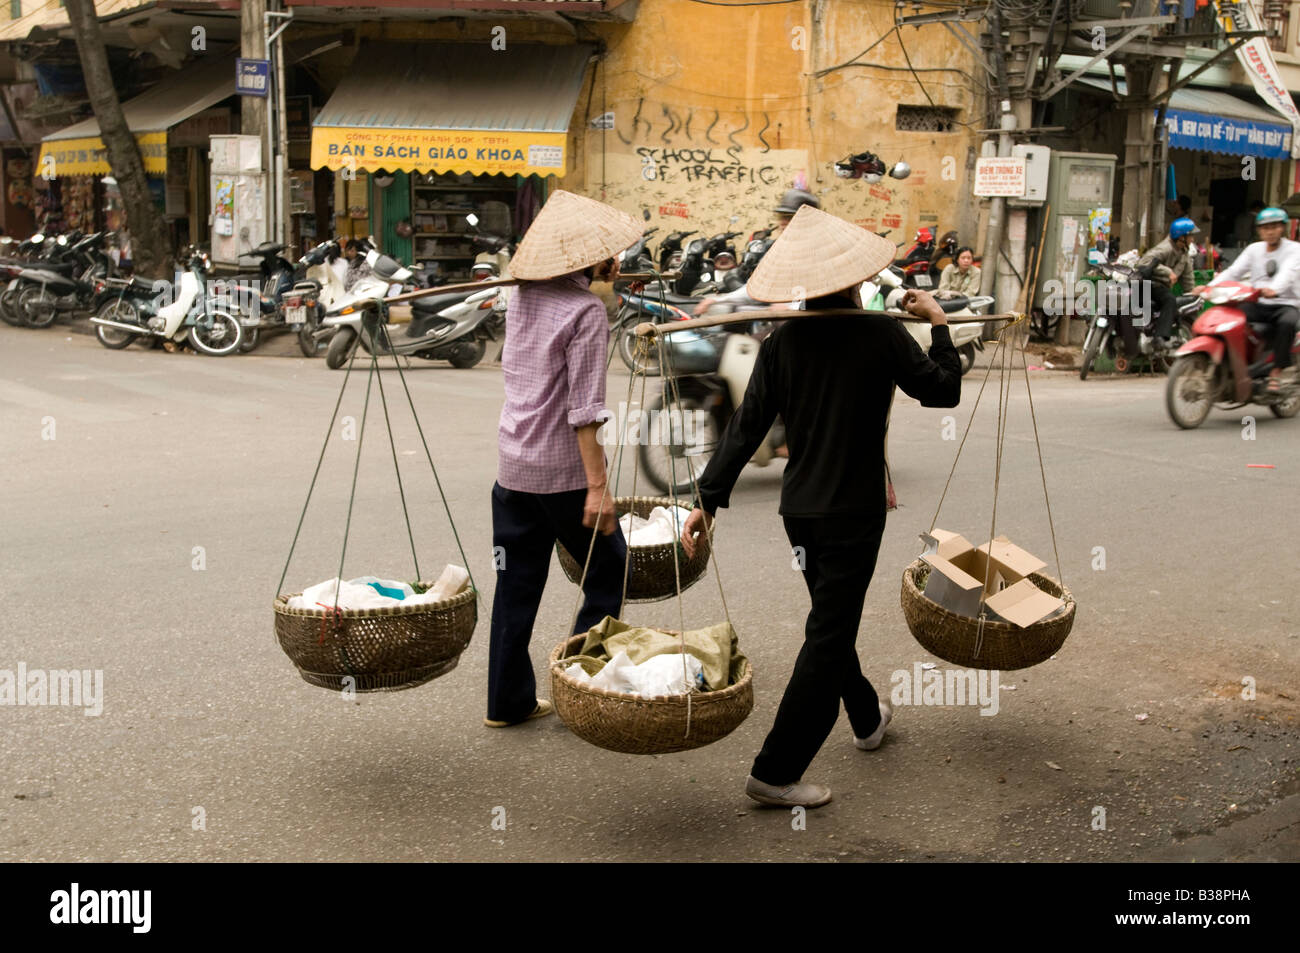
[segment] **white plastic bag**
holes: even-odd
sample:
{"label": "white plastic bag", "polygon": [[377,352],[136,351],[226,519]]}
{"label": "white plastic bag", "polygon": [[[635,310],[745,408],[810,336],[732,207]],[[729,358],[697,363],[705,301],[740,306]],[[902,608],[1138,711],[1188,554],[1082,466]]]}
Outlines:
{"label": "white plastic bag", "polygon": [[682,654],[669,654],[654,656],[638,664],[633,664],[625,651],[619,651],[596,676],[588,676],[580,664],[575,663],[566,670],[566,674],[591,683],[595,687],[614,692],[648,696],[684,694],[701,688],[704,681],[703,666],[699,659],[689,653],[685,654],[685,667]]}
{"label": "white plastic bag", "polygon": [[683,507],[675,506],[671,508],[654,507],[645,519],[630,513],[620,517],[620,525],[625,538],[631,547],[642,547],[674,543],[679,538],[685,522],[691,512]]}

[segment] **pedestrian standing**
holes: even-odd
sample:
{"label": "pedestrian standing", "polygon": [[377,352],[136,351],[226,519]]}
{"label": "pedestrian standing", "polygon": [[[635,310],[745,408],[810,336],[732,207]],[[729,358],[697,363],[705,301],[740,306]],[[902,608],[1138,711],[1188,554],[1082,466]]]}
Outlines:
{"label": "pedestrian standing", "polygon": [[[913,289],[904,297],[904,308],[932,323],[932,343],[928,357],[896,319],[880,316],[848,315],[788,320],[763,341],[745,394],[699,482],[699,505],[684,524],[682,542],[689,555],[694,553],[698,533],[707,531],[718,508],[727,506],[732,487],[779,412],[785,418],[789,450],[779,505],[789,541],[802,556],[803,578],[812,599],[804,642],[771,729],[746,781],[746,793],[760,803],[813,808],[831,800],[830,789],[801,779],[834,726],[842,698],[858,749],[878,749],[893,713],[862,673],[855,645],[861,614],[885,525],[884,442],[887,415],[895,385],[927,407],[957,407],[960,395],[960,362],[946,326],[946,315],[929,294]],[[893,261],[894,246],[878,236],[819,210],[804,206],[762,260],[747,285],[752,296],[761,301],[783,301],[806,294],[808,311],[832,311],[861,308],[859,286]]]}
{"label": "pedestrian standing", "polygon": [[551,713],[551,702],[538,699],[529,644],[557,539],[582,565],[595,538],[583,591],[585,599],[573,633],[585,631],[607,616],[620,616],[626,545],[615,517],[604,455],[596,429],[609,415],[604,406],[608,325],[605,303],[588,289],[592,280],[613,280],[618,274],[616,255],[643,236],[638,220],[601,203],[560,190],[550,197],[527,231],[511,263],[511,275],[524,281],[512,295],[507,312],[507,338],[502,355],[505,401],[499,420],[499,471],[491,494],[496,584],[490,634],[487,727],[505,727]]}

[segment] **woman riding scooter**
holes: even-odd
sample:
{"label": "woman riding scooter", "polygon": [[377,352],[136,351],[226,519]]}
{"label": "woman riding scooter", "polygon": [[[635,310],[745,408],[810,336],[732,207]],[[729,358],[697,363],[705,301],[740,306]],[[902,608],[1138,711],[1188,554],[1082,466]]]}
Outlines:
{"label": "woman riding scooter", "polygon": [[1207,286],[1198,286],[1194,293],[1201,294],[1209,287],[1230,281],[1247,282],[1260,290],[1260,301],[1241,305],[1249,322],[1273,324],[1274,328],[1272,347],[1273,365],[1269,373],[1268,390],[1274,393],[1281,391],[1281,374],[1293,375],[1290,350],[1300,318],[1300,244],[1283,236],[1291,218],[1282,208],[1268,207],[1259,212],[1255,220],[1260,240],[1248,246],[1229,267],[1224,270]]}

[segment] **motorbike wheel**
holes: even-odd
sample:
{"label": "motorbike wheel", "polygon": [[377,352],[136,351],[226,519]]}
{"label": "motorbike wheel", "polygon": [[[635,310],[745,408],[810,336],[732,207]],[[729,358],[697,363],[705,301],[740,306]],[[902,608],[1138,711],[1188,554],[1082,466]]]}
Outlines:
{"label": "motorbike wheel", "polygon": [[[102,319],[117,321],[124,323],[138,323],[139,319],[137,310],[133,304],[124,300],[110,300],[100,307],[96,316]],[[103,346],[109,349],[122,349],[139,339],[141,335],[102,325],[94,325],[96,337]]]}
{"label": "motorbike wheel", "polygon": [[455,346],[453,350],[453,355],[447,359],[453,367],[461,369],[469,369],[480,363],[486,352],[486,343],[480,339],[472,342],[464,342]]}
{"label": "motorbike wheel", "polygon": [[339,369],[347,362],[358,340],[356,333],[351,327],[340,327],[330,341],[325,360],[327,366],[331,369]]}
{"label": "motorbike wheel", "polygon": [[45,328],[53,323],[57,314],[57,308],[54,297],[46,293],[45,287],[33,285],[23,289],[19,296],[17,309],[28,327]]}
{"label": "motorbike wheel", "polygon": [[242,328],[236,318],[224,311],[212,311],[189,329],[189,340],[198,351],[210,356],[225,356],[235,352],[239,348],[242,338]]}
{"label": "motorbike wheel", "polygon": [[640,429],[640,443],[638,450],[640,465],[649,481],[662,493],[673,495],[690,493],[691,488],[691,473],[698,480],[716,448],[721,434],[718,423],[698,398],[683,397],[671,406],[665,418],[663,394],[646,403],[647,421]]}
{"label": "motorbike wheel", "polygon": [[1167,378],[1166,403],[1168,413],[1177,426],[1183,429],[1194,429],[1203,423],[1214,403],[1217,393],[1215,370],[1207,355],[1198,353],[1178,358],[1171,368]]}
{"label": "motorbike wheel", "polygon": [[25,327],[26,324],[17,308],[17,299],[21,288],[10,289],[6,288],[0,295],[0,317],[7,323],[16,327]]}
{"label": "motorbike wheel", "polygon": [[958,348],[961,370],[961,375],[965,376],[974,366],[976,354],[976,348],[974,342],[968,342]]}
{"label": "motorbike wheel", "polygon": [[238,349],[240,353],[246,353],[250,352],[256,348],[260,341],[260,328],[242,328],[241,339]]}
{"label": "motorbike wheel", "polygon": [[298,343],[301,353],[306,357],[313,358],[319,356],[321,350],[324,346],[324,342],[316,339],[313,334],[319,329],[319,325],[315,319],[310,319],[304,322],[297,335]]}
{"label": "motorbike wheel", "polygon": [[1102,347],[1106,333],[1105,329],[1097,328],[1094,323],[1089,329],[1083,352],[1080,373],[1080,379],[1085,381],[1092,368],[1098,354]]}
{"label": "motorbike wheel", "polygon": [[1294,389],[1284,400],[1269,404],[1269,409],[1276,417],[1286,419],[1294,417],[1300,410],[1300,389]]}
{"label": "motorbike wheel", "polygon": [[656,346],[650,345],[650,354],[642,356],[638,352],[639,339],[635,332],[635,328],[642,320],[634,314],[624,320],[617,331],[619,355],[626,367],[634,373],[643,373],[647,376],[657,376],[661,374]]}

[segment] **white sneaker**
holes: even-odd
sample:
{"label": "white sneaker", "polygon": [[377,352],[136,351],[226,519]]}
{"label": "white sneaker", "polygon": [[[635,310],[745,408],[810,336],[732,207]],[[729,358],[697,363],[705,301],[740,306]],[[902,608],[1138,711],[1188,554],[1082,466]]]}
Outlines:
{"label": "white sneaker", "polygon": [[886,702],[879,702],[881,717],[880,724],[872,734],[866,738],[854,738],[855,746],[861,750],[869,751],[879,749],[887,727],[892,719],[892,709]]}
{"label": "white sneaker", "polygon": [[784,807],[801,806],[807,808],[814,808],[824,805],[832,799],[830,789],[823,786],[803,782],[782,786],[768,785],[749,775],[746,785],[746,794],[752,799],[763,804]]}

